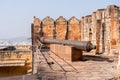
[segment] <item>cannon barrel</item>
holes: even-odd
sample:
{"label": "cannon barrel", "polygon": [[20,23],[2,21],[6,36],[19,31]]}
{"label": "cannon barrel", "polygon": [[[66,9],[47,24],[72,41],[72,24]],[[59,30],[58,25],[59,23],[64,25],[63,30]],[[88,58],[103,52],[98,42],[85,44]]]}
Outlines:
{"label": "cannon barrel", "polygon": [[40,40],[41,43],[46,44],[62,44],[63,45],[72,46],[83,51],[87,51],[88,52],[92,50],[92,49],[96,49],[96,46],[95,45],[91,45],[93,44],[89,41],[84,41],[70,40],[65,40],[55,39],[51,39],[43,37],[41,37]]}

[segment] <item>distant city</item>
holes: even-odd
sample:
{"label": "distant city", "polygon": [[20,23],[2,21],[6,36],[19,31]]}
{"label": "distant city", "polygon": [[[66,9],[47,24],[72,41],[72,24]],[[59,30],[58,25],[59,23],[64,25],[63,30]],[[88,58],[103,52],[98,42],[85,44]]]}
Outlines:
{"label": "distant city", "polygon": [[6,39],[0,39],[0,46],[7,46],[20,45],[31,45],[31,38],[25,37],[16,37],[18,38]]}

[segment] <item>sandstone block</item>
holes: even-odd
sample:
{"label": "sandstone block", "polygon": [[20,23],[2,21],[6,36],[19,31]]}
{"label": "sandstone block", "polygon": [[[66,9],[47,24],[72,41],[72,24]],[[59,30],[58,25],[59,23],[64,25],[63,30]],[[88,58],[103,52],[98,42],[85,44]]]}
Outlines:
{"label": "sandstone block", "polygon": [[[79,61],[82,60],[82,51],[78,49],[76,49],[75,47],[72,47],[72,46],[64,46],[64,45],[52,44],[50,45],[50,51],[53,51],[50,53],[51,56],[54,57],[55,59],[58,59],[58,57],[56,57],[56,55],[62,58],[63,59],[68,61]],[[55,55],[55,54],[57,54]]]}

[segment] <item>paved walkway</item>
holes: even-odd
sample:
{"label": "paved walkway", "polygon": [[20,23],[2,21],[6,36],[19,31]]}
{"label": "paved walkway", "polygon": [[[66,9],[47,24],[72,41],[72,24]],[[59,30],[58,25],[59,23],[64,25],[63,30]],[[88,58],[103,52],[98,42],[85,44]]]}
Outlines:
{"label": "paved walkway", "polygon": [[37,80],[37,76],[35,75],[23,75],[19,76],[14,76],[10,77],[0,78],[0,80]]}
{"label": "paved walkway", "polygon": [[[44,61],[40,63],[39,66],[38,76],[42,77],[42,80],[109,80],[115,76],[116,69],[117,63],[117,57],[109,57],[109,58],[102,55],[96,56],[89,53],[87,55],[87,52],[84,56],[84,60],[83,61],[71,62],[67,62],[58,58],[54,60],[57,60],[55,61],[51,58],[47,56],[45,57],[47,57],[47,61],[50,61],[47,63],[51,63],[50,66],[43,60]],[[42,56],[41,59],[43,59]]]}
{"label": "paved walkway", "polygon": [[[111,78],[113,78],[115,74],[116,70],[117,62],[117,57],[109,57],[109,58],[102,55],[103,56],[99,55],[97,56],[90,54],[92,53],[87,53],[84,55],[84,59],[83,61],[71,62],[66,61],[62,60],[59,58],[58,58],[54,60],[54,59],[50,57],[48,53],[44,53],[44,55],[46,58],[46,59],[41,55],[39,55],[39,59],[40,58],[42,62],[41,61],[38,65],[38,71],[37,75],[31,75],[19,76],[3,78],[0,78],[0,80],[111,80]],[[40,77],[39,78],[39,79],[36,78]]]}

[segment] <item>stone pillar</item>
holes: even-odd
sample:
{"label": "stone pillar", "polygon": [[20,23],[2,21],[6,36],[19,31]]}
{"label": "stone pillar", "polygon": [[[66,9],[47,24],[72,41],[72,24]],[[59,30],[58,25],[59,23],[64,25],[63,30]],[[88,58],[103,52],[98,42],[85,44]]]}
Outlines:
{"label": "stone pillar", "polygon": [[92,43],[96,45],[96,22],[97,24],[96,16],[96,12],[93,12],[92,15],[92,22],[93,32],[94,32],[92,36],[93,36]]}
{"label": "stone pillar", "polygon": [[100,46],[101,39],[100,41],[101,31],[101,20],[97,20],[96,33],[96,53],[99,54],[100,52],[100,48],[101,44]]}
{"label": "stone pillar", "polygon": [[110,20],[109,9],[107,8],[106,7],[104,15],[105,17],[105,53],[108,54],[110,53],[110,46],[111,48],[110,43],[110,31],[111,33],[110,24]]}
{"label": "stone pillar", "polygon": [[86,15],[84,18],[84,40],[87,41],[89,40],[89,30],[88,17]]}
{"label": "stone pillar", "polygon": [[38,44],[37,40],[39,39],[41,28],[40,29],[41,21],[39,19],[34,16],[34,21],[32,25],[31,24],[32,36],[32,46],[33,44],[32,49],[32,74],[36,74],[37,73],[37,69],[36,56],[35,57],[36,54],[35,53],[38,48],[39,45]]}
{"label": "stone pillar", "polygon": [[117,34],[116,36],[117,32],[116,27],[117,27],[116,24],[117,21],[116,20],[118,19],[114,18],[118,16],[115,16],[115,6],[109,6],[110,13],[111,21],[110,19],[111,23],[111,35],[110,33],[111,39],[111,49],[112,49],[116,48],[117,42],[116,37],[117,39]]}
{"label": "stone pillar", "polygon": [[105,52],[108,53],[113,53],[111,52],[118,48],[119,38],[118,34],[119,36],[119,8],[118,7],[114,5],[111,5],[107,7],[105,11],[105,28],[106,26],[105,33],[105,44],[108,46],[105,46]]}
{"label": "stone pillar", "polygon": [[96,53],[103,53],[104,51],[103,52],[104,44],[104,24],[103,26],[104,22],[102,22],[103,17],[102,19],[102,11],[103,13],[104,9],[98,9],[96,13],[96,18],[97,22],[96,27],[96,47],[97,45],[96,49]]}
{"label": "stone pillar", "polygon": [[33,45],[38,46],[37,40],[38,40],[40,36],[41,26],[40,28],[41,23],[40,19],[35,17],[34,15],[34,21],[32,27],[33,27],[32,30],[32,36],[33,40],[32,38],[33,42]]}
{"label": "stone pillar", "polygon": [[84,17],[81,17],[83,18],[79,21],[81,21],[80,26],[81,24],[81,34],[80,32],[81,36],[81,39],[83,42],[84,38]]}
{"label": "stone pillar", "polygon": [[92,16],[90,15],[86,16],[88,17],[88,30],[89,34],[88,32],[89,38],[89,42],[90,40],[93,44],[93,33],[94,35],[93,31],[92,20]]}

